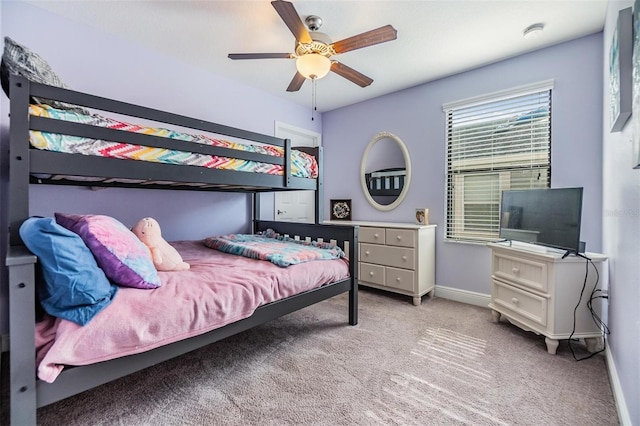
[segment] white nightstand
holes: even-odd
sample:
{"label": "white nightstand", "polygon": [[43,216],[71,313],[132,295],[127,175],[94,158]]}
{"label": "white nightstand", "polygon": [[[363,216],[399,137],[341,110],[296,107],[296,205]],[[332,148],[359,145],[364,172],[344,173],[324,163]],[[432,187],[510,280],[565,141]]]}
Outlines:
{"label": "white nightstand", "polygon": [[[605,288],[607,257],[601,254],[587,253],[593,264],[589,264],[588,280],[584,283],[587,266],[587,259],[576,256],[563,257],[563,253],[536,247],[529,248],[525,245],[511,246],[507,243],[491,243],[487,245],[492,251],[492,288],[490,308],[492,309],[493,321],[498,322],[501,316],[522,329],[546,336],[547,352],[555,355],[560,339],[583,338],[589,351],[594,352],[602,343],[602,332],[593,319],[587,303],[599,275],[598,288]],[[600,299],[596,299],[593,304],[593,309],[600,315]],[[584,291],[579,305],[577,304],[584,285]],[[594,269],[594,265],[598,270],[598,275]]]}

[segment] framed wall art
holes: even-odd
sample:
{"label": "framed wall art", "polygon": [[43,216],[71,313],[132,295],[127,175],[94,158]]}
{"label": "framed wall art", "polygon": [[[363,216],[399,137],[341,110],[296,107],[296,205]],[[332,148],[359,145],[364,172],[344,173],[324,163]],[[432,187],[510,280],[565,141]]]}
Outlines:
{"label": "framed wall art", "polygon": [[617,132],[621,130],[631,115],[632,109],[632,65],[633,43],[633,23],[632,8],[630,7],[619,11],[618,15],[617,24],[613,35],[609,55],[609,63],[610,79],[609,83],[610,95],[610,120],[611,132]]}
{"label": "framed wall art", "polygon": [[330,202],[331,213],[330,211],[331,220],[341,220],[350,221],[352,217],[351,199],[331,199]]}
{"label": "framed wall art", "polygon": [[633,169],[640,169],[640,0],[635,0],[633,8],[633,43],[632,66],[632,93],[633,103],[632,107],[633,113],[631,120],[633,124]]}

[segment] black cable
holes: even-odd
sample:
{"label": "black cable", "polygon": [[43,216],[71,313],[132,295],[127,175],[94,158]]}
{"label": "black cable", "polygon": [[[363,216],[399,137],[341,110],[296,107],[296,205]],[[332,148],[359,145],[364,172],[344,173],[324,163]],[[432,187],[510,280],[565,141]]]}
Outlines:
{"label": "black cable", "polygon": [[[600,278],[598,269],[591,259],[583,255],[578,255],[586,259],[585,265],[586,267],[584,280],[577,305],[574,309],[573,328],[569,338],[569,348],[575,360],[580,361],[590,358],[604,351],[606,347],[606,335],[610,334],[610,330],[594,309],[593,306],[593,300],[599,298],[608,299],[608,296],[599,295],[595,295],[603,290],[597,288]],[[576,325],[576,314],[581,302],[587,282],[588,278],[589,264],[591,263],[596,273],[596,279],[588,301],[587,301],[586,305],[590,312],[595,324],[597,325],[598,329],[602,331],[603,343],[603,347],[601,350],[594,352],[587,356],[581,358],[577,358],[571,344]]]}
{"label": "black cable", "polygon": [[592,290],[590,298],[587,302],[587,308],[589,309],[593,319],[599,329],[603,331],[603,338],[606,339],[606,335],[610,334],[610,331],[608,327],[593,308],[593,300],[598,299],[608,299],[608,295],[595,295],[599,292],[602,292],[602,289],[596,289],[599,279],[599,273],[597,267],[593,263],[590,258],[589,261],[592,265],[596,273],[596,284]]}

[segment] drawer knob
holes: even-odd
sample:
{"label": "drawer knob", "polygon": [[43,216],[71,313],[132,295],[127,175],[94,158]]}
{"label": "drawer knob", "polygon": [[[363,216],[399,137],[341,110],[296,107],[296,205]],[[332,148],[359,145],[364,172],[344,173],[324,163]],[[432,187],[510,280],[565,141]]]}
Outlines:
{"label": "drawer knob", "polygon": [[515,267],[512,268],[512,272],[514,275],[518,275],[520,271],[519,268]]}
{"label": "drawer knob", "polygon": [[405,261],[407,260],[407,256],[402,256],[402,260]]}
{"label": "drawer knob", "polygon": [[374,272],[372,271],[370,271],[369,274],[371,277],[374,276]]}
{"label": "drawer knob", "polygon": [[397,237],[397,240],[401,240],[402,238],[402,236],[401,235],[397,235],[396,239]]}
{"label": "drawer knob", "polygon": [[516,297],[513,297],[511,300],[513,304],[518,305],[519,301]]}
{"label": "drawer knob", "polygon": [[375,239],[379,238],[379,234],[377,233],[375,233],[374,236],[374,238],[377,238]]}
{"label": "drawer knob", "polygon": [[397,282],[400,282],[401,280],[400,276],[399,278],[398,276],[396,279]]}
{"label": "drawer knob", "polygon": [[367,257],[370,253],[371,252],[367,250],[366,252],[365,250],[365,254]]}

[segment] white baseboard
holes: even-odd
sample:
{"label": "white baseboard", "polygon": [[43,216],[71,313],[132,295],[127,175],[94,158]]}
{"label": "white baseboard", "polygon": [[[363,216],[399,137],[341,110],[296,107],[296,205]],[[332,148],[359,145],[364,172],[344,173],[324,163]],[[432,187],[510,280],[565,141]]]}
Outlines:
{"label": "white baseboard", "polygon": [[613,357],[607,343],[605,350],[606,362],[609,374],[610,383],[611,385],[618,414],[620,426],[632,426],[632,422],[629,413],[624,396],[621,386]]}
{"label": "white baseboard", "polygon": [[487,308],[491,300],[491,296],[488,294],[478,293],[449,287],[439,286],[435,286],[435,296],[481,307]]}

